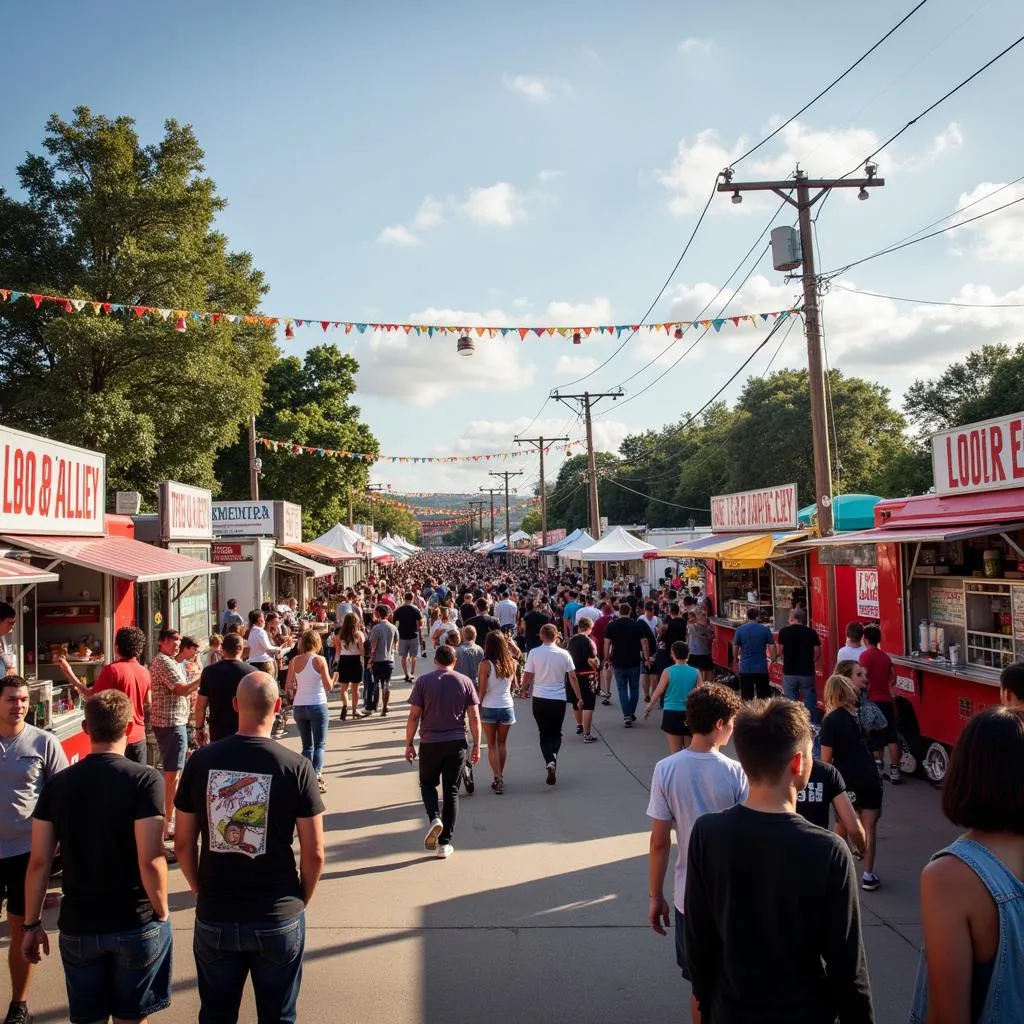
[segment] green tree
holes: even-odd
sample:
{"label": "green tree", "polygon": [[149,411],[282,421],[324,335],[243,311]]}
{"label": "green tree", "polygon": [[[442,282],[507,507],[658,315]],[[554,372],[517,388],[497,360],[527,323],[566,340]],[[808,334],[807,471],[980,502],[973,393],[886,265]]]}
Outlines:
{"label": "green tree", "polygon": [[518,527],[525,532],[532,534],[540,532],[542,525],[541,511],[532,509],[525,512]]}
{"label": "green tree", "polygon": [[[309,348],[301,361],[296,355],[278,359],[266,374],[266,396],[255,421],[259,437],[290,441],[301,446],[333,451],[378,454],[379,444],[367,425],[359,420],[360,409],[351,403],[356,389],[355,376],[358,366],[354,358],[327,344]],[[276,452],[260,446],[258,454],[262,462],[261,497],[290,500],[302,505],[304,529],[308,537],[318,536],[340,521],[347,522],[349,487],[355,496],[354,512],[359,522],[369,522],[372,511],[374,526],[383,534],[395,528],[414,541],[416,532],[416,521],[409,513],[380,502],[358,499],[368,483],[371,463],[360,460],[304,454],[296,456],[287,448]],[[233,445],[219,456],[216,469],[226,496],[244,498],[249,492],[247,428],[241,429]]]}
{"label": "green tree", "polygon": [[110,488],[136,489],[150,497],[165,477],[216,488],[215,453],[236,438],[240,423],[259,409],[265,372],[276,356],[273,328],[260,324],[186,321],[184,333],[176,331],[173,319],[135,315],[132,306],[254,314],[267,288],[249,253],[229,251],[227,239],[214,229],[215,216],[226,206],[203,167],[203,153],[190,127],[167,120],[159,143],[143,146],[130,117],[108,119],[80,106],[69,123],[54,114],[47,122],[42,155],[29,155],[16,171],[26,198],[17,200],[0,190],[0,282],[15,290],[124,304],[125,313],[99,316],[88,310],[68,315],[53,303],[36,304],[26,299],[0,305],[0,419],[7,424],[106,452]]}
{"label": "green tree", "polygon": [[[547,502],[549,528],[563,527],[570,531],[579,527],[587,527],[589,520],[589,514],[587,478],[587,456],[583,454],[569,458],[562,465]],[[616,519],[618,498],[615,487],[608,478],[614,476],[620,468],[620,459],[611,452],[595,452],[595,461],[599,479],[598,492],[602,516],[607,515],[610,522]]]}

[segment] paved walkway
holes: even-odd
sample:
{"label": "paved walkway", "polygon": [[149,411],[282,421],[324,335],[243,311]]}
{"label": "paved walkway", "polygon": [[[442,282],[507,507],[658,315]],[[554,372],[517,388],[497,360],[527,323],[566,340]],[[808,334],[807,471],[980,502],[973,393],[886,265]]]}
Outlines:
{"label": "paved walkway", "polygon": [[[624,730],[616,707],[598,707],[597,726],[603,742],[584,746],[568,727],[556,788],[547,787],[528,702],[516,702],[520,721],[512,730],[504,796],[493,795],[484,756],[475,796],[462,798],[453,856],[444,862],[427,855],[421,846],[426,823],[419,800],[415,768],[403,762],[406,687],[399,687],[391,716],[340,724],[334,698],[326,768],[328,853],[325,872],[311,909],[299,1017],[302,1022],[358,1021],[362,1024],[501,1024],[536,1019],[552,1024],[587,1020],[588,1024],[685,1020],[687,988],[676,972],[672,937],[660,938],[646,926],[647,791],[653,765],[667,750],[655,721]],[[884,887],[861,895],[878,1022],[905,1022],[920,941],[917,876],[923,862],[955,834],[940,815],[936,791],[914,779],[886,792],[878,868]],[[172,902],[176,949],[173,1007],[152,1019],[163,1023],[196,1021],[198,1003],[191,949],[193,903],[176,868],[172,868]],[[59,958],[52,957],[35,975],[31,1004],[39,1024],[67,1020]],[[240,1020],[255,1021],[251,997],[247,996]],[[284,743],[297,748],[294,725]]]}

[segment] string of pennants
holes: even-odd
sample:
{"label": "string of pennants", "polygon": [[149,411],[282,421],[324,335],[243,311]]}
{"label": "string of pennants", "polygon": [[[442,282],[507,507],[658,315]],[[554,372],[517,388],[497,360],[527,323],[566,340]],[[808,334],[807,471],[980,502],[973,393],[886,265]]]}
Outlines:
{"label": "string of pennants", "polygon": [[31,301],[38,310],[44,303],[57,305],[66,313],[92,313],[96,315],[133,315],[139,320],[149,317],[167,321],[173,318],[175,330],[185,332],[190,323],[238,323],[271,326],[285,325],[285,337],[294,338],[294,329],[320,326],[323,331],[340,330],[347,335],[370,332],[401,333],[422,337],[475,335],[479,337],[517,337],[524,342],[528,336],[571,338],[572,344],[582,344],[585,339],[604,336],[620,338],[624,333],[666,334],[680,340],[686,330],[702,328],[720,331],[723,326],[755,325],[789,317],[799,311],[789,309],[708,319],[672,321],[648,324],[568,326],[527,325],[517,326],[458,326],[429,324],[354,322],[290,316],[199,311],[74,298],[0,288],[0,302]]}
{"label": "string of pennants", "polygon": [[[533,454],[533,449],[519,449],[511,451],[469,455],[445,456],[404,456],[353,452],[345,450],[337,450],[315,446],[302,445],[289,441],[283,441],[257,437],[256,442],[269,450],[299,456],[305,455],[325,458],[348,459],[371,463],[378,462],[389,462],[393,464],[424,463],[464,463],[507,459],[524,457]],[[568,454],[576,447],[584,446],[584,441],[571,441],[564,444],[545,446],[545,452],[549,452],[553,447]]]}
{"label": "string of pennants", "polygon": [[[359,496],[360,498],[418,515],[431,516],[436,514],[465,513],[471,516],[475,516],[476,512],[463,506],[438,508],[412,505],[368,492]],[[531,507],[539,503],[539,497],[532,497],[523,501],[510,505],[510,510],[516,511]]]}

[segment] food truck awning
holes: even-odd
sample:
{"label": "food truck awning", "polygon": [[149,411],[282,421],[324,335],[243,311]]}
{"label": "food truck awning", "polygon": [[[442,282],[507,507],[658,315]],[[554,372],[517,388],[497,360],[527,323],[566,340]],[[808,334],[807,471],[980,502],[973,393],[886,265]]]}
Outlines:
{"label": "food truck awning", "polygon": [[201,561],[122,536],[84,537],[55,537],[8,535],[1,538],[4,542],[46,557],[138,583],[152,582],[170,579],[211,575],[228,571],[230,567]]}
{"label": "food truck awning", "polygon": [[325,562],[336,563],[346,561],[358,560],[360,556],[353,553],[315,543],[294,543],[275,550],[279,553],[283,551],[293,552],[307,558]]}
{"label": "food truck awning", "polygon": [[289,564],[282,568],[297,568],[309,573],[315,578],[319,578],[333,575],[335,571],[334,567],[315,561],[288,549],[279,547],[274,550],[275,557],[281,561]]}
{"label": "food truck awning", "polygon": [[724,568],[731,569],[761,568],[770,559],[779,554],[779,548],[786,544],[803,539],[806,535],[805,531],[789,531],[776,533],[730,534],[714,534],[689,541],[680,546],[659,551],[659,555],[665,558],[711,558],[722,562]]}
{"label": "food truck awning", "polygon": [[36,584],[59,581],[59,576],[55,573],[40,569],[6,557],[0,557],[0,585],[23,585],[28,586]]}
{"label": "food truck awning", "polygon": [[967,526],[952,523],[944,527],[935,526],[914,528],[910,527],[902,529],[894,527],[878,528],[809,539],[803,542],[802,547],[831,547],[870,543],[932,543],[957,541],[990,534],[1011,533],[1024,529],[1024,523],[995,523]]}

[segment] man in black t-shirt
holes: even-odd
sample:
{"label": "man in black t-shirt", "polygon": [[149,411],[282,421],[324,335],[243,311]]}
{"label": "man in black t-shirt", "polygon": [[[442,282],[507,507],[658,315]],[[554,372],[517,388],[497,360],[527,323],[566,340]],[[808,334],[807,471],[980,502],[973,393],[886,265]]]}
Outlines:
{"label": "man in black t-shirt", "polygon": [[[222,646],[223,659],[204,668],[200,678],[200,685],[196,701],[194,720],[197,743],[201,746],[208,742],[215,742],[235,733],[238,728],[238,715],[233,704],[238,685],[245,676],[254,671],[254,667],[240,659],[245,641],[238,634],[230,634],[224,638]],[[210,721],[207,726],[207,712]]]}
{"label": "man in black t-shirt", "polygon": [[[258,1007],[268,1020],[295,1021],[305,937],[305,907],[311,900],[324,863],[323,806],[311,761],[271,740],[274,719],[282,704],[276,682],[266,673],[253,671],[240,682],[234,701],[239,718],[238,733],[195,752],[185,766],[175,800],[177,815],[175,846],[182,872],[197,900],[194,949],[202,1016],[211,1020],[237,1020],[246,976],[251,973]],[[297,830],[301,860],[297,872],[291,842]]]}
{"label": "man in black t-shirt", "polygon": [[[812,770],[812,732],[806,708],[783,697],[746,706],[737,717],[733,735],[734,749],[750,783],[748,799],[733,808],[697,818],[689,839],[684,903],[686,960],[702,1018],[714,1021],[747,1020],[816,1024],[838,1020],[844,1024],[873,1024],[874,1014],[863,941],[853,859],[844,841],[795,813],[798,794],[807,786]],[[765,955],[771,950],[771,969],[765,969]]]}
{"label": "man in black t-shirt", "polygon": [[132,703],[122,691],[106,690],[86,700],[84,727],[90,738],[90,754],[46,782],[34,812],[33,845],[26,883],[26,921],[21,952],[30,963],[38,963],[46,935],[40,919],[56,848],[61,848],[63,898],[59,915],[60,945],[68,995],[68,1016],[72,1021],[141,1020],[170,1005],[172,936],[167,898],[167,868],[162,841],[164,822],[164,786],[162,777],[152,768],[126,759],[126,732],[133,715]]}
{"label": "man in black t-shirt", "polygon": [[778,646],[782,653],[784,694],[791,700],[803,701],[808,709],[812,723],[819,724],[821,719],[818,711],[815,681],[815,671],[821,660],[822,654],[821,642],[817,631],[807,626],[807,614],[804,609],[796,608],[790,612],[789,624],[778,632]]}
{"label": "man in black t-shirt", "polygon": [[836,766],[814,757],[810,778],[804,790],[797,794],[796,811],[809,821],[825,829],[831,829],[830,809],[835,812],[836,821],[843,826],[856,853],[863,854],[865,846],[865,831],[848,795],[846,782]]}
{"label": "man in black t-shirt", "polygon": [[395,610],[392,617],[398,631],[398,655],[400,656],[405,682],[411,682],[415,677],[416,659],[421,647],[421,629],[424,616],[414,603],[414,596],[412,592],[405,592],[404,603]]}
{"label": "man in black t-shirt", "polygon": [[526,603],[526,611],[523,617],[524,629],[525,651],[528,652],[541,646],[540,629],[546,624],[553,622],[553,618],[546,611],[534,606],[534,602],[528,599]]}
{"label": "man in black t-shirt", "polygon": [[487,633],[494,631],[501,631],[501,622],[494,616],[487,613],[488,606],[486,599],[481,597],[475,603],[476,614],[464,621],[464,625],[474,627],[478,643],[483,646]]}
{"label": "man in black t-shirt", "polygon": [[647,626],[631,618],[631,605],[624,600],[619,606],[619,617],[610,622],[605,629],[603,640],[605,661],[610,660],[618,692],[624,727],[630,728],[636,720],[635,712],[639,699],[641,674],[651,663],[650,631]]}

